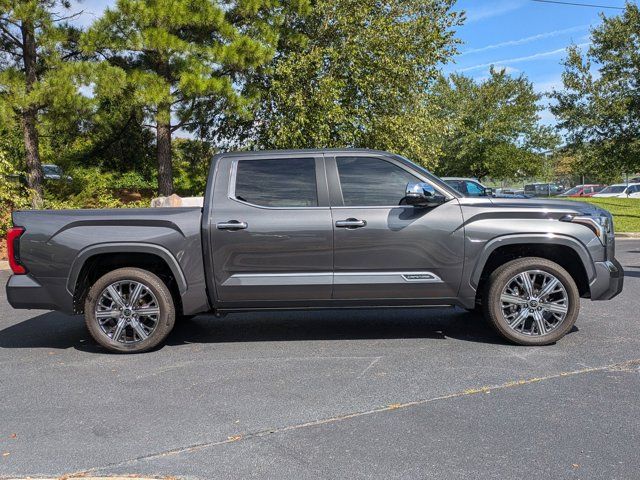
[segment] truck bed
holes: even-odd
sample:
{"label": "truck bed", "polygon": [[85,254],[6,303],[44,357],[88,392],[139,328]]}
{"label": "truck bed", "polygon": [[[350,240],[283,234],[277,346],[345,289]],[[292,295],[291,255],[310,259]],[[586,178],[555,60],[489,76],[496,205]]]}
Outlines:
{"label": "truck bed", "polygon": [[182,298],[187,315],[190,310],[202,311],[207,309],[206,300],[205,276],[202,255],[201,230],[201,207],[181,208],[110,209],[106,210],[58,210],[18,211],[13,213],[14,225],[24,227],[25,231],[20,240],[19,259],[28,271],[28,275],[11,277],[21,288],[17,289],[13,299],[18,305],[23,301],[35,308],[34,303],[42,309],[57,308],[69,313],[80,312],[82,307],[74,297],[76,284],[84,273],[83,266],[98,255],[107,256],[126,247],[126,251],[131,254],[154,256],[166,262],[175,278],[176,286]]}

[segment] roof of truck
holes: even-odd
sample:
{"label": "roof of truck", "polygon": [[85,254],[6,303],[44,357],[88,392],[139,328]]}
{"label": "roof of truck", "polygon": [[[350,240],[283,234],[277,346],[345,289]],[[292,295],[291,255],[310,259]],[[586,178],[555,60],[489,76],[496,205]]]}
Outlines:
{"label": "roof of truck", "polygon": [[296,149],[274,150],[233,151],[219,153],[215,156],[236,156],[259,155],[288,155],[295,154],[324,153],[350,153],[348,154],[359,153],[393,155],[392,153],[380,150],[357,148],[329,148],[325,149]]}

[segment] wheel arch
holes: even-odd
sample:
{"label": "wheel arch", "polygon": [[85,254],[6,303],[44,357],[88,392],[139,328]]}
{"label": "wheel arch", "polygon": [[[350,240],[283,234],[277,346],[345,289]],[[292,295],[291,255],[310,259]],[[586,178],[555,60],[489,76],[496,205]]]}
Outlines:
{"label": "wheel arch", "polygon": [[74,312],[82,313],[84,300],[92,282],[109,271],[124,267],[135,267],[142,268],[158,275],[168,286],[173,296],[177,311],[182,311],[181,297],[188,290],[188,285],[181,268],[174,256],[167,250],[159,245],[139,243],[110,243],[91,246],[81,251],[72,264],[67,282],[67,290],[73,297]]}
{"label": "wheel arch", "polygon": [[566,236],[554,234],[542,234],[540,235],[510,235],[496,238],[488,242],[480,254],[476,263],[470,279],[471,286],[481,295],[484,283],[493,270],[510,260],[529,256],[543,258],[553,261],[567,270],[577,284],[581,296],[589,296],[590,292],[589,285],[595,274],[592,257],[584,245],[576,239]]}

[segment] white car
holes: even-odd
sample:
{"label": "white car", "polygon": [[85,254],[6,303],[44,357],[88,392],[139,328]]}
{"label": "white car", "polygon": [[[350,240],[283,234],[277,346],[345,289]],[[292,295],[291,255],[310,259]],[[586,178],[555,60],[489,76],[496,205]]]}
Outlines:
{"label": "white car", "polygon": [[626,184],[616,184],[608,186],[592,197],[596,198],[609,197],[628,198],[626,197],[635,198],[640,198],[640,183],[632,183]]}

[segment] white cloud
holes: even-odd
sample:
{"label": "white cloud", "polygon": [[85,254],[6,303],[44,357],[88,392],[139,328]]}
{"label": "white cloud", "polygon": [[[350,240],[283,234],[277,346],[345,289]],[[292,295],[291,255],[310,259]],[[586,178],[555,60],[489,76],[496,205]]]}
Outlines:
{"label": "white cloud", "polygon": [[509,75],[518,73],[521,71],[520,70],[514,67],[509,66],[505,65],[496,65],[494,66],[497,71],[504,70],[506,74],[510,74]]}
{"label": "white cloud", "polygon": [[557,118],[553,114],[547,107],[539,112],[540,122],[542,125],[551,126],[555,126],[557,123]]}
{"label": "white cloud", "polygon": [[[465,50],[459,54],[459,56],[493,50],[505,47],[516,46],[544,39],[555,37],[569,33],[586,30],[590,25],[581,25],[564,29],[546,32],[535,35],[522,38],[489,45],[482,47]],[[585,38],[588,39],[588,34]]]}
{"label": "white cloud", "polygon": [[[456,70],[462,72],[472,71],[489,67],[493,65],[508,64],[528,62],[550,57],[557,56],[566,53],[566,47],[562,48],[538,53],[526,56],[507,59],[498,60],[486,63],[478,64]],[[579,47],[584,47],[589,45],[591,43],[587,42],[576,45]]]}
{"label": "white cloud", "polygon": [[[465,10],[466,13],[467,23],[470,23],[502,15],[520,8],[524,5],[525,1],[505,0],[489,2],[483,0],[482,5],[483,6],[470,8]],[[481,2],[475,1],[479,4]]]}
{"label": "white cloud", "polygon": [[548,80],[540,82],[534,82],[534,88],[537,93],[548,93],[554,90],[559,90],[563,88],[563,84],[561,76],[557,76]]}

